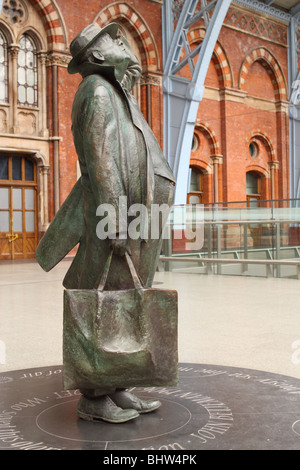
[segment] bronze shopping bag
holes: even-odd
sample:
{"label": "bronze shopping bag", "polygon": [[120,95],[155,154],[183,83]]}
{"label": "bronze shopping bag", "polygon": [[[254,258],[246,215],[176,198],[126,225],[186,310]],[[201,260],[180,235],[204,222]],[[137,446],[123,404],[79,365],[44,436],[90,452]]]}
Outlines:
{"label": "bronze shopping bag", "polygon": [[177,344],[178,304],[176,291],[151,288],[143,288],[130,257],[127,253],[126,258],[134,283],[134,288],[126,290],[108,291],[104,290],[112,255],[111,253],[106,264],[103,276],[97,290],[64,290],[63,358],[63,380],[65,389],[78,389],[120,388],[154,386],[175,386],[178,382],[178,351]]}

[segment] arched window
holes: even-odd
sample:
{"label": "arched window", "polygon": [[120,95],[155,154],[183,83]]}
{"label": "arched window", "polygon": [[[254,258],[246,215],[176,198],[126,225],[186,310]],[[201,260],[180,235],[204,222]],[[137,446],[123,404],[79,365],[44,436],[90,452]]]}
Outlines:
{"label": "arched window", "polygon": [[0,31],[0,102],[8,102],[8,72],[7,51],[7,42],[5,37],[3,33]]}
{"label": "arched window", "polygon": [[18,100],[18,105],[33,106],[38,106],[38,89],[37,82],[38,84],[37,69],[37,49],[34,42],[28,34],[23,34],[20,39],[20,49],[18,54],[17,69],[17,78]]}

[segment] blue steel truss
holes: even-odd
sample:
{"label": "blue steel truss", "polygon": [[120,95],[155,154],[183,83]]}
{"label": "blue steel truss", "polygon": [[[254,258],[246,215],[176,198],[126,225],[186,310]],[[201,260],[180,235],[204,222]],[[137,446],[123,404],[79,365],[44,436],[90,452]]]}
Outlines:
{"label": "blue steel truss", "polygon": [[[230,4],[232,0],[165,0],[163,4],[163,36],[164,70],[163,84],[164,100],[164,152],[175,174],[177,180],[175,198],[175,204],[185,204],[188,187],[190,154],[198,108],[204,92],[204,83],[207,72],[218,37]],[[203,17],[206,28],[206,32],[203,42],[195,49],[191,51],[187,36],[190,28]],[[188,65],[191,73],[191,79],[184,78],[178,75],[181,69]]]}
{"label": "blue steel truss", "polygon": [[[164,94],[164,152],[176,176],[177,180],[175,199],[175,204],[185,204],[188,188],[190,155],[196,118],[199,104],[203,96],[205,79],[214,48],[231,1],[227,0],[208,0],[204,1],[188,0],[163,0],[163,42],[164,64],[163,90]],[[250,8],[289,22],[289,77],[290,101],[289,106],[290,128],[290,198],[300,198],[300,40],[300,1],[289,11],[278,10],[275,0],[236,0],[236,2]],[[205,19],[206,33],[203,43],[191,52],[187,37],[189,29],[201,18]],[[187,64],[190,68],[192,79],[184,79],[177,74]]]}
{"label": "blue steel truss", "polygon": [[291,12],[292,14],[290,21],[288,39],[289,37],[289,79],[290,101],[289,106],[290,128],[290,198],[300,198],[300,72],[299,68],[300,58],[300,37],[299,33],[300,29],[300,2]]}

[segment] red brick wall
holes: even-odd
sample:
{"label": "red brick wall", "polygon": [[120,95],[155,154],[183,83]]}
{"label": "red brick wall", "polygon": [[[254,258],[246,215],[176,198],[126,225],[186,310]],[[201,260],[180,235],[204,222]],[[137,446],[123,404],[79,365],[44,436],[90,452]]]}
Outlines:
{"label": "red brick wall", "polygon": [[[250,28],[244,27],[232,18],[241,19],[244,14],[241,8],[236,10],[232,7],[220,35],[205,83],[209,90],[218,95],[206,95],[199,107],[198,122],[206,126],[211,134],[210,140],[207,131],[203,136],[203,149],[191,155],[194,165],[198,158],[201,169],[206,168],[204,179],[204,202],[214,202],[214,194],[211,156],[217,153],[223,156],[223,164],[219,166],[219,201],[240,201],[246,199],[246,171],[260,171],[265,181],[262,181],[262,197],[270,199],[271,191],[269,165],[272,160],[279,162],[279,168],[276,172],[276,198],[289,198],[288,129],[288,118],[282,107],[277,103],[283,103],[283,93],[277,90],[284,88],[288,73],[286,38],[287,25],[278,24],[272,19],[256,16],[256,20],[261,19],[265,28],[264,34],[260,35],[249,32]],[[77,166],[77,158],[71,134],[71,107],[80,77],[68,75],[66,67],[58,67],[59,136],[61,140],[59,144],[60,166],[60,203],[64,201],[76,180]],[[159,80],[162,73],[161,6],[148,0],[132,0],[126,4],[134,10],[137,17],[132,30],[140,44],[140,50],[143,55],[144,70],[154,65],[153,44],[160,64],[156,69],[154,75]],[[88,5],[80,0],[56,0],[66,27],[69,42],[105,8],[113,3],[107,0],[89,0]],[[151,85],[141,86],[141,107],[144,114],[148,119],[162,147],[163,144],[163,111],[161,86]],[[264,48],[265,60],[249,65],[246,59],[252,51]],[[261,151],[256,160],[249,156],[249,143],[252,138],[256,138]],[[48,81],[48,103],[49,127],[52,128],[51,83],[51,66]],[[53,199],[53,167],[50,176],[49,194],[50,220],[54,214]],[[147,40],[146,33],[139,36],[137,29],[144,22],[148,27],[151,35],[151,46],[146,46]],[[281,33],[280,39],[267,37],[268,22]],[[247,11],[247,21],[256,14],[252,11]],[[240,75],[244,61],[246,65],[246,71]],[[111,21],[110,15],[112,10],[106,10],[107,18]],[[279,68],[276,72],[273,64],[278,64]],[[150,86],[150,96],[145,90]],[[262,98],[267,101],[260,101],[254,98]],[[251,106],[248,98],[253,98]],[[124,22],[128,25],[128,17]],[[198,39],[202,36],[198,31]]]}
{"label": "red brick wall", "polygon": [[[58,102],[59,124],[59,135],[60,139],[59,148],[60,174],[60,204],[65,200],[76,181],[77,175],[77,157],[73,142],[71,130],[71,112],[74,96],[81,79],[79,75],[69,75],[66,67],[58,67]],[[94,21],[98,13],[106,7],[110,6],[112,2],[105,0],[101,2],[97,0],[89,0],[88,4],[78,0],[67,1],[63,0],[56,0],[62,14],[68,35],[69,43],[86,26]],[[151,26],[151,33],[155,41],[156,50],[159,57],[159,63],[162,64],[161,23],[161,6],[149,0],[127,2],[147,24]],[[141,104],[145,117],[150,116],[153,130],[162,147],[162,91],[161,86],[153,85],[151,89],[151,109],[147,111],[146,87],[142,87]],[[50,131],[52,128],[52,88],[51,67],[49,67],[48,76],[48,119]],[[51,159],[51,169],[49,185],[49,207],[50,221],[54,215],[53,190],[53,159]],[[148,63],[154,62],[150,51],[146,51],[147,59]],[[144,39],[148,44],[146,32],[139,39],[137,31],[137,38],[142,43]],[[134,27],[138,28],[142,23],[138,17],[135,21]],[[155,73],[159,78],[161,71],[161,66]],[[114,17],[109,21],[114,21]],[[147,68],[147,63],[143,69]]]}

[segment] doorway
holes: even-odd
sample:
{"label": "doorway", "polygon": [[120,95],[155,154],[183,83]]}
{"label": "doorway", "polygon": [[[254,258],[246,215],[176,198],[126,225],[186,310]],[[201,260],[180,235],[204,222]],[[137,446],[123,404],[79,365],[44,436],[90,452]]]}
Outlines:
{"label": "doorway", "polygon": [[[260,208],[261,192],[261,176],[254,172],[248,172],[246,175],[246,187],[247,207],[251,209],[250,217],[257,218],[255,215],[255,209]],[[252,224],[248,226],[253,240],[253,246],[258,247],[261,245],[261,224]]]}
{"label": "doorway", "polygon": [[196,169],[192,167],[191,169],[190,167],[190,182],[189,191],[187,195],[187,204],[202,204],[203,202],[203,174],[201,170]]}
{"label": "doorway", "polygon": [[0,154],[0,260],[8,260],[34,258],[38,239],[37,234],[37,168],[34,159],[28,155],[22,155]]}

